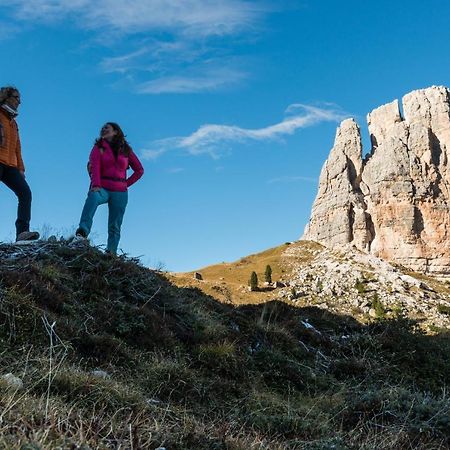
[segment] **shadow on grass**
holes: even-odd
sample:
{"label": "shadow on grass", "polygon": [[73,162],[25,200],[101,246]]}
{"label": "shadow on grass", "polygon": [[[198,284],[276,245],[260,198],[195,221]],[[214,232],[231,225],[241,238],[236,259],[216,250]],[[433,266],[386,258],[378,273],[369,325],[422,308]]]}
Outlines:
{"label": "shadow on grass", "polygon": [[[49,338],[61,352],[64,346],[65,363],[82,372],[102,366],[128,380],[142,396],[157,396],[158,401],[189,409],[194,417],[245,431],[250,435],[257,432],[288,448],[307,448],[308,442],[340,439],[349,448],[362,448],[382,430],[392,437],[391,449],[414,444],[416,448],[437,448],[450,442],[450,409],[446,392],[450,379],[450,335],[445,331],[432,336],[424,334],[416,322],[402,318],[363,325],[350,316],[338,315],[319,308],[296,308],[278,301],[258,305],[236,306],[220,303],[196,288],[180,288],[170,283],[163,273],[151,271],[129,259],[107,257],[94,248],[76,249],[58,243],[46,246],[45,251],[0,259],[0,363],[5,367],[23,369],[20,362],[30,350],[44,357],[49,353]],[[92,390],[85,374],[71,375],[68,369],[54,378],[50,393],[66,402],[84,401],[88,405],[102,403],[100,392],[109,392],[104,408],[114,410],[140,396],[136,394],[114,394],[121,389],[114,387]],[[192,447],[186,446],[188,432],[181,437],[174,432],[172,448],[214,448],[201,446],[201,432],[195,430]],[[48,384],[36,382],[30,391],[35,397],[48,393]],[[44,327],[44,319],[53,326],[54,334]],[[219,427],[210,432],[220,435]]]}

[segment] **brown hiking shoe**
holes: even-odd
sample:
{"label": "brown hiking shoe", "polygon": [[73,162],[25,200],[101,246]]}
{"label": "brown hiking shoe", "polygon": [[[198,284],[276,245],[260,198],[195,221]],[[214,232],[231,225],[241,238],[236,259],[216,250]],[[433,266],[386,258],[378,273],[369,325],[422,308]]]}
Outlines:
{"label": "brown hiking shoe", "polygon": [[38,232],[34,231],[26,231],[19,233],[16,238],[16,242],[21,241],[30,241],[39,239],[40,236]]}

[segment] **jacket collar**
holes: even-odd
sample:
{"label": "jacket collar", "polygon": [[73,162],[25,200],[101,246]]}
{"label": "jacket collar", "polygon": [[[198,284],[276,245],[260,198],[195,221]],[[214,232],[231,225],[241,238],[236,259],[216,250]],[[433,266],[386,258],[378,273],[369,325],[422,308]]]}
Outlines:
{"label": "jacket collar", "polygon": [[111,145],[110,144],[107,140],[102,138],[99,143],[101,147],[105,149],[105,150],[108,149],[112,151]]}
{"label": "jacket collar", "polygon": [[0,107],[4,112],[5,110],[7,114],[10,118],[14,118],[17,117],[18,113],[17,110],[16,110],[5,103],[4,103],[0,105]]}

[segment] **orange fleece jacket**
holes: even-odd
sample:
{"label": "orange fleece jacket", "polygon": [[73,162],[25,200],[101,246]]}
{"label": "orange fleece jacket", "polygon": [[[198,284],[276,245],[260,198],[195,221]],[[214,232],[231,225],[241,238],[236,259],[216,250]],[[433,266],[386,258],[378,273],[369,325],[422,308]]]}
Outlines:
{"label": "orange fleece jacket", "polygon": [[23,160],[22,160],[20,139],[17,124],[13,117],[12,119],[7,112],[0,107],[0,163],[8,166],[17,168],[22,171],[25,171]]}

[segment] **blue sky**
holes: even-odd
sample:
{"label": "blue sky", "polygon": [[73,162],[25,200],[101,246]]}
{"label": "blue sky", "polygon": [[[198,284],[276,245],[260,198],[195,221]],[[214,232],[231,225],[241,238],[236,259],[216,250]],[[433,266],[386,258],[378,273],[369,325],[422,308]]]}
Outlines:
{"label": "blue sky", "polygon": [[[85,166],[93,142],[105,120],[119,122],[146,169],[144,177],[131,188],[120,247],[150,266],[164,265],[167,270],[185,271],[222,261],[229,261],[300,237],[307,222],[316,191],[319,172],[333,144],[336,127],[344,117],[354,116],[362,129],[365,152],[369,152],[365,117],[372,109],[414,90],[434,85],[450,85],[450,4],[443,0],[396,2],[386,1],[206,0],[96,0],[0,0],[0,85],[15,84],[23,94],[19,121],[28,180],[33,192],[32,228],[67,235],[75,230],[89,184]],[[0,185],[1,210],[0,240],[9,241],[14,237],[16,198],[4,185]],[[92,236],[95,244],[106,243],[107,207],[98,208]]]}

